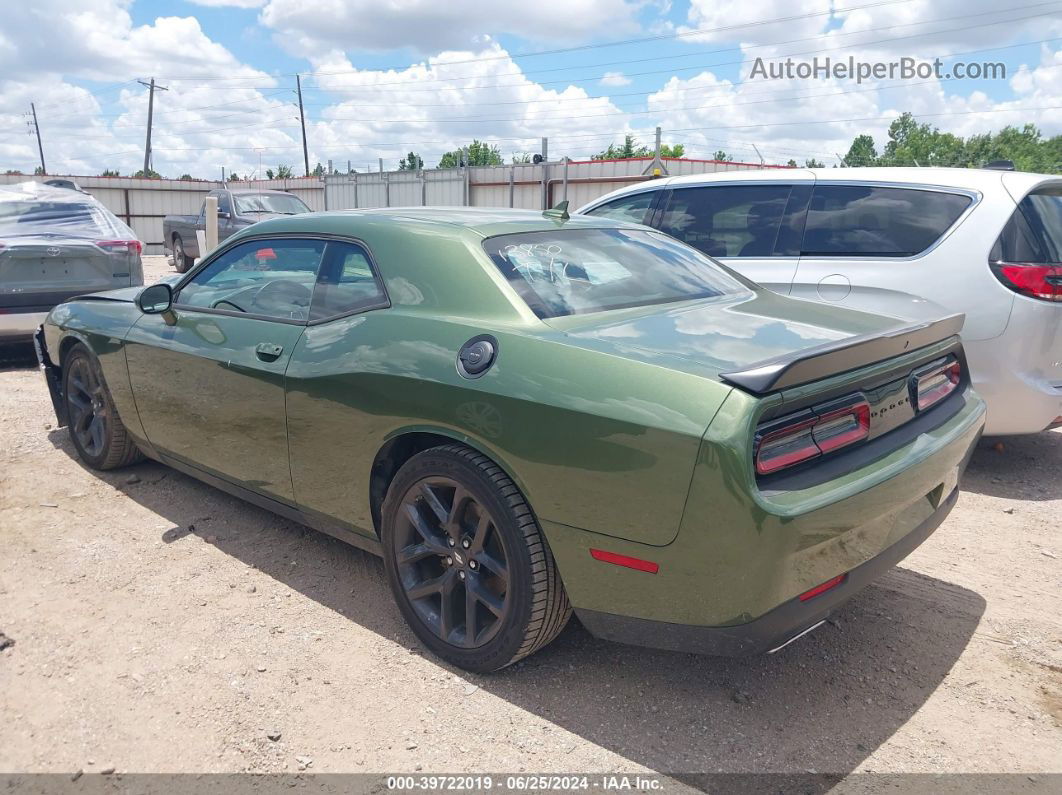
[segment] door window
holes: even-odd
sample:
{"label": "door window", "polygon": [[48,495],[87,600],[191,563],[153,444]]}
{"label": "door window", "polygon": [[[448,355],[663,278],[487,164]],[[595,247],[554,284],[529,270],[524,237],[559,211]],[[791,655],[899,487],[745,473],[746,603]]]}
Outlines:
{"label": "door window", "polygon": [[722,257],[768,257],[773,255],[781,221],[791,189],[788,185],[723,185],[710,187],[675,189],[659,224],[660,229],[711,256]]}
{"label": "door window", "polygon": [[590,210],[587,214],[633,223],[644,223],[646,217],[656,193],[655,191],[645,191],[640,193],[622,197]]}
{"label": "door window", "polygon": [[196,274],[179,292],[176,298],[177,306],[208,308],[299,322],[308,321],[315,282],[326,244],[324,240],[265,239],[242,243],[224,252]]}
{"label": "door window", "polygon": [[334,241],[327,244],[319,276],[313,291],[309,320],[314,321],[388,305],[388,301],[381,285],[375,274],[367,253],[361,246],[351,243]]}
{"label": "door window", "polygon": [[871,256],[900,257],[917,255],[929,248],[947,232],[972,202],[969,196],[930,190],[852,185],[817,186],[813,192],[807,215],[801,253],[810,256]]}
{"label": "door window", "polygon": [[230,194],[226,192],[218,194],[218,206],[219,212],[226,213],[231,216],[232,212],[232,204]]}

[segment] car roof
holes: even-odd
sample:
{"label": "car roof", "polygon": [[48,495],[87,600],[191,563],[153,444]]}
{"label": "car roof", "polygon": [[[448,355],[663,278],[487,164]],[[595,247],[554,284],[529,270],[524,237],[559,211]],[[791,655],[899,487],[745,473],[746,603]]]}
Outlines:
{"label": "car roof", "polygon": [[445,207],[415,206],[406,207],[327,211],[268,220],[254,225],[266,232],[265,225],[269,226],[268,231],[308,231],[316,225],[331,226],[340,224],[350,233],[357,233],[359,228],[379,226],[381,222],[397,227],[426,227],[445,228],[451,231],[467,231],[484,238],[504,234],[579,228],[615,228],[648,229],[638,224],[599,217],[573,215],[568,219],[545,216],[543,211],[486,207]]}
{"label": "car roof", "polygon": [[664,187],[676,188],[723,183],[792,182],[870,182],[925,186],[948,187],[981,192],[1005,185],[1013,195],[1023,195],[1039,184],[1060,180],[1056,175],[977,168],[915,167],[855,167],[851,168],[811,168],[735,170],[660,178],[613,191],[590,202],[586,206],[595,205],[610,199],[647,190],[658,190]]}
{"label": "car roof", "polygon": [[292,196],[296,194],[287,191],[268,189],[242,188],[226,188],[218,190],[227,190],[235,195],[253,195],[266,194]]}

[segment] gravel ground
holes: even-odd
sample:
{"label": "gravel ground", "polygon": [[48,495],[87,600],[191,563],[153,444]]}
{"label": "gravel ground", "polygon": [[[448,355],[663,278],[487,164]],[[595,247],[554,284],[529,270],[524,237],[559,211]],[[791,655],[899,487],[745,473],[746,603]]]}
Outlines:
{"label": "gravel ground", "polygon": [[[965,478],[958,506],[936,534],[899,567],[853,600],[824,628],[772,657],[730,661],[612,645],[592,639],[575,621],[549,649],[495,676],[466,675],[425,654],[399,618],[377,559],[153,463],[111,473],[92,473],[77,462],[65,430],[55,429],[44,381],[23,352],[8,350],[0,370],[0,639],[15,642],[0,652],[0,770],[26,772],[231,772],[414,772],[525,771],[796,772],[1062,772],[1062,613],[1060,599],[1062,432],[981,443]],[[152,277],[170,270],[161,257],[148,257]]]}

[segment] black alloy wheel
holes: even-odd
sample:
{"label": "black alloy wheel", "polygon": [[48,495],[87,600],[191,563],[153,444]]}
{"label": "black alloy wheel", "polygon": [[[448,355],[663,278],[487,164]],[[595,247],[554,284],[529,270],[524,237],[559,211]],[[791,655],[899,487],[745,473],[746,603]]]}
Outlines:
{"label": "black alloy wheel", "polygon": [[407,491],[402,501],[396,528],[396,557],[402,587],[421,620],[443,641],[466,649],[481,646],[497,633],[510,608],[508,562],[503,539],[490,512],[463,486],[451,478],[436,476],[421,480]]}
{"label": "black alloy wheel", "polygon": [[419,452],[401,466],[391,482],[382,509],[382,539],[388,580],[403,616],[422,643],[448,662],[471,671],[489,672],[501,669],[547,645],[563,629],[572,612],[551,552],[527,502],[508,475],[489,458],[463,445],[452,444]]}
{"label": "black alloy wheel", "polygon": [[126,431],[108,390],[98,361],[82,344],[76,344],[63,361],[63,390],[70,436],[79,457],[91,467],[106,470],[128,465],[142,459],[142,454]]}

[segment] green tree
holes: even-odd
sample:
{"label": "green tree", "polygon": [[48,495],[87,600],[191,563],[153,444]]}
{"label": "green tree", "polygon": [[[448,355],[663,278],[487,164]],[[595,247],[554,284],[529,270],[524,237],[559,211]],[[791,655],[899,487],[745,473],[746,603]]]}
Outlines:
{"label": "green tree", "polygon": [[[644,157],[650,157],[654,156],[654,150],[647,146],[639,143],[632,134],[625,134],[623,143],[618,145],[611,142],[604,151],[592,156],[592,160],[603,160],[626,159]],[[671,144],[661,143],[660,157],[678,158],[683,156],[685,151],[683,144]]]}
{"label": "green tree", "polygon": [[149,168],[147,171],[139,170],[132,175],[134,177],[156,179],[161,179],[162,177],[157,171]]}
{"label": "green tree", "polygon": [[826,167],[824,163],[813,158],[805,159],[805,168],[821,168]]}
{"label": "green tree", "polygon": [[881,155],[877,155],[872,137],[866,134],[855,137],[845,160],[846,165],[871,165],[980,167],[993,160],[1011,160],[1018,170],[1046,173],[1062,173],[1062,134],[1046,139],[1035,125],[1007,126],[995,133],[976,134],[965,139],[940,130],[928,124],[918,124],[911,113],[904,113],[890,125],[887,142]]}
{"label": "green tree", "polygon": [[117,169],[104,169],[100,176],[105,177],[119,177],[120,175]]}
{"label": "green tree", "polygon": [[717,150],[712,157],[713,160],[724,162],[732,162],[734,159],[732,155],[730,155],[723,150]]}
{"label": "green tree", "polygon": [[965,164],[965,156],[963,139],[950,133],[944,133],[926,123],[918,124],[910,112],[905,112],[889,126],[888,139],[878,164],[894,166],[960,166]]}
{"label": "green tree", "polygon": [[317,163],[313,170],[310,172],[312,176],[320,177],[325,175],[326,170],[324,165],[320,162]]}
{"label": "green tree", "polygon": [[531,163],[533,155],[530,153],[513,153],[511,162],[514,164],[524,164]]}
{"label": "green tree", "polygon": [[408,171],[416,171],[422,169],[424,166],[424,161],[419,155],[412,151],[411,151],[399,161],[399,170]]}
{"label": "green tree", "polygon": [[632,134],[625,134],[623,144],[617,145],[612,143],[603,151],[591,157],[594,160],[608,160],[625,159],[649,156],[650,152],[646,146],[639,144]]}
{"label": "green tree", "polygon": [[185,173],[185,174],[180,175],[179,180],[184,181],[192,181],[193,177],[189,174]]}
{"label": "green tree", "polygon": [[265,171],[265,175],[267,180],[271,180],[275,178],[275,173],[273,169],[267,168]]}
{"label": "green tree", "polygon": [[786,165],[790,167],[797,167],[798,165],[796,161],[796,160],[792,159],[792,158],[788,160]]}
{"label": "green tree", "polygon": [[844,159],[844,164],[850,167],[863,166],[872,166],[877,163],[878,155],[872,135],[863,134],[856,137],[853,141]]}
{"label": "green tree", "polygon": [[235,169],[230,169],[227,173],[227,181],[240,181],[240,178],[238,174]]}
{"label": "green tree", "polygon": [[291,166],[283,164],[277,166],[275,179],[289,179],[293,177],[293,172]]}
{"label": "green tree", "polygon": [[34,175],[45,175],[46,173],[43,167],[41,166],[37,166],[34,170]]}
{"label": "green tree", "polygon": [[[504,162],[497,146],[475,139],[467,148],[468,156],[466,165],[473,166],[485,166],[502,165]],[[454,168],[463,165],[464,155],[463,150],[454,150],[444,154],[440,160],[437,168]]]}
{"label": "green tree", "polygon": [[19,170],[15,169],[9,169],[5,171],[6,176],[7,175],[23,175],[23,172]]}

